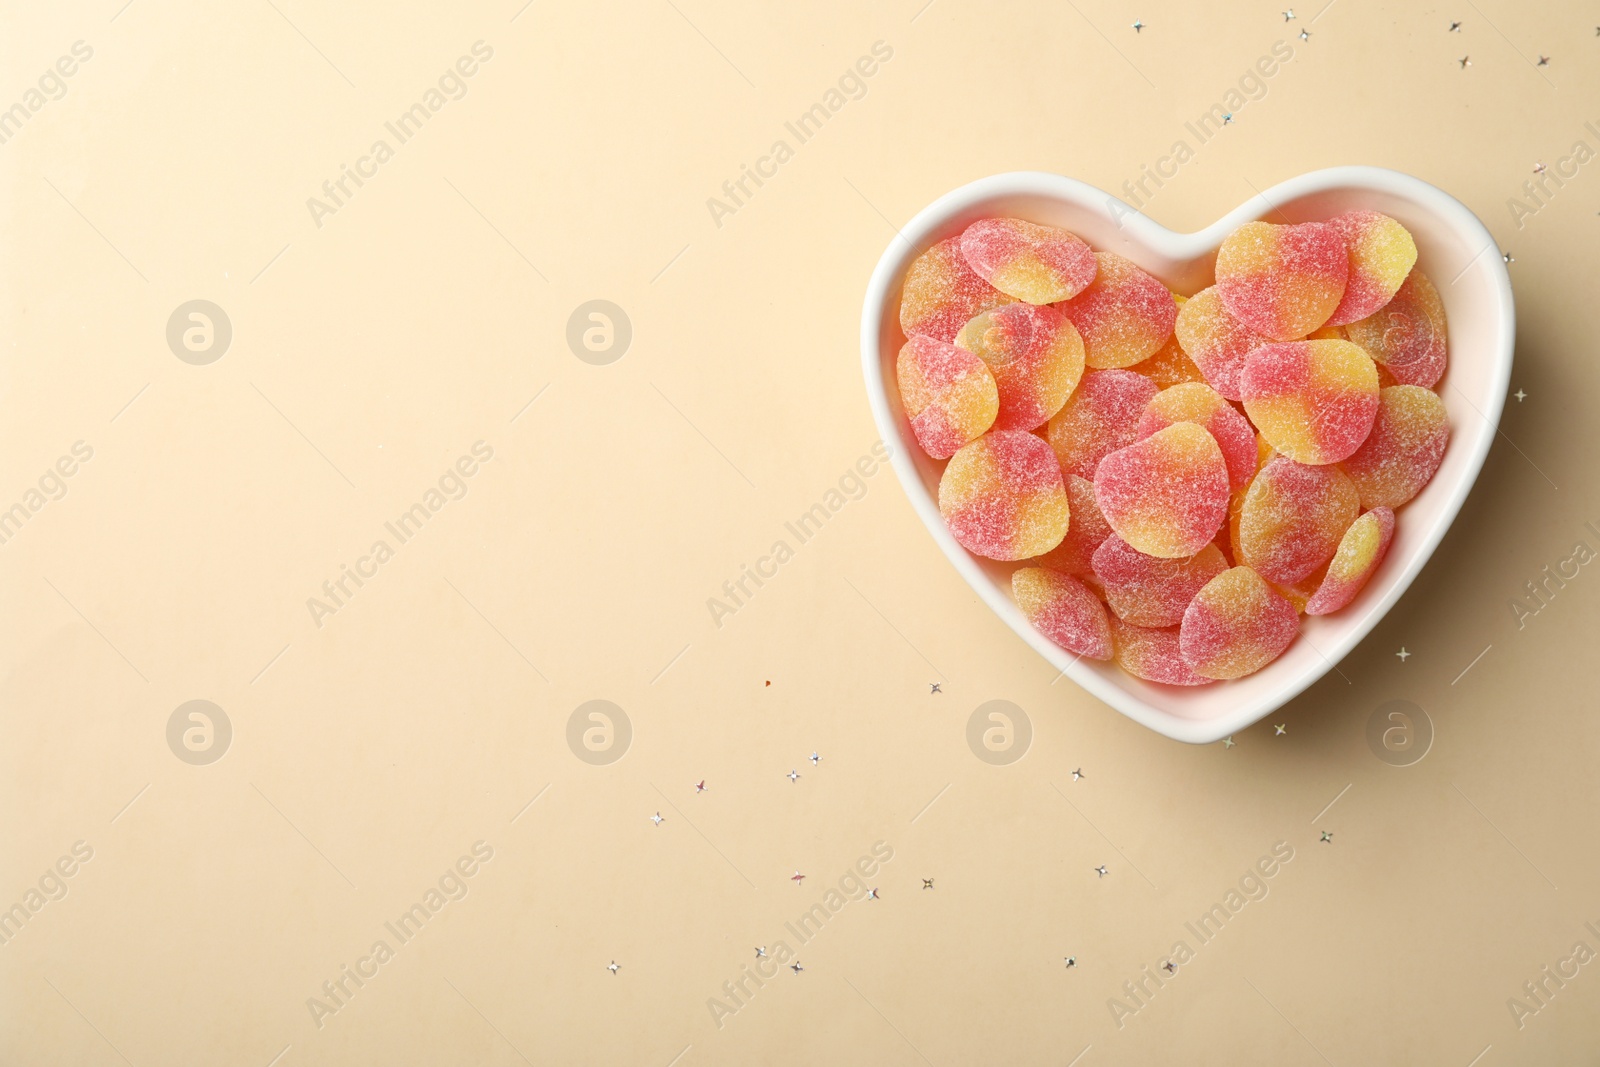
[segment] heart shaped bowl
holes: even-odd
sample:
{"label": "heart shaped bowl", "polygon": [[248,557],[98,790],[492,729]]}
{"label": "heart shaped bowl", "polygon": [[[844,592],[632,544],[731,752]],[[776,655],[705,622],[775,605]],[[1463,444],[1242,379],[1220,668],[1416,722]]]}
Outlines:
{"label": "heart shaped bowl", "polygon": [[[1179,741],[1206,744],[1240,731],[1284,705],[1327,673],[1366,636],[1420,573],[1465,501],[1494,439],[1508,388],[1514,342],[1514,308],[1508,273],[1494,239],[1476,216],[1455,198],[1416,178],[1386,169],[1356,166],[1316,171],[1282,182],[1197,233],[1176,234],[1096,187],[1054,174],[1021,171],[984,178],[952,191],[916,215],[882,255],[869,281],[863,309],[861,341],[866,388],[880,435],[893,449],[892,464],[918,515],[953,566],[998,616],[1050,663],[1088,692],[1144,726]],[[1192,688],[1147,683],[1111,664],[1078,659],[1033,629],[1012,600],[1009,577],[1017,565],[992,562],[969,553],[952,538],[939,512],[936,494],[944,463],[929,458],[915,443],[894,376],[897,353],[905,340],[898,318],[902,279],[915,256],[982,217],[1010,216],[1072,230],[1097,250],[1117,252],[1178,291],[1189,295],[1212,283],[1216,248],[1233,229],[1248,221],[1296,222],[1321,220],[1357,207],[1379,211],[1398,219],[1415,236],[1420,267],[1435,283],[1447,311],[1449,368],[1437,387],[1450,415],[1452,437],[1441,466],[1427,487],[1401,510],[1387,559],[1355,600],[1333,615],[1302,618],[1301,634],[1277,661],[1243,679]]]}

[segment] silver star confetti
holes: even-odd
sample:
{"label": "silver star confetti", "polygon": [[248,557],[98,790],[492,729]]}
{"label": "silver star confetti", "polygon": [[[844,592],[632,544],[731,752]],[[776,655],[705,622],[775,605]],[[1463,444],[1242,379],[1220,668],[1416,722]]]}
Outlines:
{"label": "silver star confetti", "polygon": [[1323,831],[1321,834],[1321,838],[1319,843],[1331,843],[1332,837],[1332,832]]}
{"label": "silver star confetti", "polygon": [[1452,21],[1449,26],[1449,32],[1458,32],[1463,24],[1459,21]]}
{"label": "silver star confetti", "polygon": [[608,964],[606,969],[610,971],[615,976],[620,969],[620,965],[613,960]]}
{"label": "silver star confetti", "polygon": [[756,958],[767,958],[767,953],[764,946],[755,947],[755,954]]}
{"label": "silver star confetti", "polygon": [[1132,24],[1132,28],[1135,29],[1136,33],[1141,32],[1145,25],[1142,21],[1136,18]]}
{"label": "silver star confetti", "polygon": [[866,899],[871,900],[875,900],[879,899],[879,892],[877,888],[870,888],[867,893]]}
{"label": "silver star confetti", "polygon": [[792,768],[791,771],[785,776],[790,779],[792,783],[796,782],[801,777],[797,771]]}
{"label": "silver star confetti", "polygon": [[1527,394],[1519,388],[1517,392],[1513,394],[1520,403],[1524,400]]}
{"label": "silver star confetti", "polygon": [[1540,55],[1535,66],[1543,67],[1548,66],[1550,62],[1550,57],[1542,55]]}
{"label": "silver star confetti", "polygon": [[1503,254],[1503,262],[1509,265],[1510,264],[1516,262],[1514,257],[1511,253],[1507,252]]}
{"label": "silver star confetti", "polygon": [[1535,164],[1532,171],[1537,174],[1543,173],[1549,168],[1541,161]]}
{"label": "silver star confetti", "polygon": [[1226,112],[1223,117],[1223,125],[1233,124],[1233,114],[1230,112]]}
{"label": "silver star confetti", "polygon": [[1464,56],[1457,61],[1463,70],[1470,66],[1471,66],[1471,61],[1469,56]]}
{"label": "silver star confetti", "polygon": [[1064,957],[1065,963],[1065,968],[1070,969],[1076,967],[1077,963],[1075,956]]}
{"label": "silver star confetti", "polygon": [[1094,868],[1097,876],[1102,878],[1108,874],[1108,869],[1105,865],[1101,865]]}
{"label": "silver star confetti", "polygon": [[1286,734],[1286,724],[1274,724],[1274,736],[1282,736]]}
{"label": "silver star confetti", "polygon": [[804,970],[803,966],[797,961],[790,965],[790,969],[797,975]]}
{"label": "silver star confetti", "polygon": [[804,881],[805,875],[796,870],[790,880],[799,885]]}
{"label": "silver star confetti", "polygon": [[924,878],[922,881],[922,890],[934,889],[934,880],[929,878]]}
{"label": "silver star confetti", "polygon": [[1085,777],[1080,767],[1079,769],[1075,769],[1071,772],[1073,781],[1077,781]]}
{"label": "silver star confetti", "polygon": [[822,757],[814,750],[809,758],[813,765],[818,765],[823,757]]}
{"label": "silver star confetti", "polygon": [[1177,965],[1170,960],[1168,960],[1162,965],[1162,969],[1174,974],[1177,969]]}
{"label": "silver star confetti", "polygon": [[695,785],[695,792],[698,794],[706,791],[706,784],[704,780],[702,780]]}
{"label": "silver star confetti", "polygon": [[1223,743],[1225,748],[1235,747],[1236,743],[1231,735],[1224,739]]}
{"label": "silver star confetti", "polygon": [[664,821],[664,817],[658,811],[654,815],[650,817],[653,823],[658,826]]}
{"label": "silver star confetti", "polygon": [[1403,663],[1412,655],[1404,646],[1400,651],[1396,653],[1397,658],[1401,659],[1402,663]]}
{"label": "silver star confetti", "polygon": [[1296,17],[1292,8],[1282,12],[1285,22],[1293,20]]}
{"label": "silver star confetti", "polygon": [[942,691],[940,683],[934,682],[930,684],[930,694],[942,693]]}
{"label": "silver star confetti", "polygon": [[1303,41],[1308,41],[1311,35],[1308,30],[1301,30],[1298,36]]}

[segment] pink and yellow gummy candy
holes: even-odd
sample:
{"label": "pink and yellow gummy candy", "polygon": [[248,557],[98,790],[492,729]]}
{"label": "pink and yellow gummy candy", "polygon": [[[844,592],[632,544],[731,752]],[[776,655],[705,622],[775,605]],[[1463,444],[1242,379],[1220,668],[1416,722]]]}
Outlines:
{"label": "pink and yellow gummy candy", "polygon": [[1191,557],[1211,542],[1227,517],[1229,494],[1228,466],[1214,438],[1198,425],[1179,422],[1103,458],[1094,477],[1096,499],[1107,522],[1122,540],[1146,555],[1168,558]]}
{"label": "pink and yellow gummy candy", "polygon": [[1209,581],[1187,606],[1179,631],[1180,654],[1184,662],[1200,676],[1221,680],[1233,679],[1255,672],[1277,657],[1292,642],[1298,630],[1298,612],[1255,571],[1245,566],[1231,568]]}
{"label": "pink and yellow gummy candy", "polygon": [[977,555],[1001,561],[1015,561],[1042,554],[1058,545],[1068,529],[1069,509],[1062,474],[1048,443],[1025,431],[996,430],[963,447],[948,462],[939,485],[939,508],[952,534],[961,545]]}
{"label": "pink and yellow gummy candy", "polygon": [[1079,579],[1044,567],[1024,567],[1014,571],[1012,578],[1013,595],[1024,615],[1033,626],[1058,645],[1081,657],[1097,660],[1109,660],[1112,654],[1110,625],[1104,605]]}
{"label": "pink and yellow gummy candy", "polygon": [[1175,325],[1175,336],[1183,351],[1217,392],[1229,400],[1241,399],[1240,381],[1246,358],[1251,351],[1267,343],[1269,339],[1238,320],[1227,311],[1215,285],[1199,292],[1181,306]]}
{"label": "pink and yellow gummy candy", "polygon": [[1434,286],[1420,270],[1414,268],[1390,301],[1371,316],[1348,324],[1346,330],[1351,340],[1362,347],[1397,383],[1432,388],[1443,375],[1447,364],[1446,318],[1443,304]]}
{"label": "pink and yellow gummy candy", "polygon": [[962,446],[978,438],[992,426],[999,409],[999,395],[994,378],[986,364],[975,355],[952,344],[916,334],[901,348],[897,362],[897,377],[903,405],[918,443],[934,459],[948,459]]}
{"label": "pink and yellow gummy candy", "polygon": [[1292,586],[1331,559],[1344,532],[1357,515],[1360,504],[1355,484],[1336,466],[1308,466],[1279,455],[1267,463],[1252,481],[1240,510],[1236,562],[1253,569],[1270,582]]}
{"label": "pink and yellow gummy candy", "polygon": [[1356,210],[1340,214],[1329,221],[1344,237],[1349,255],[1349,272],[1343,298],[1327,321],[1332,327],[1368,317],[1388,303],[1399,289],[1416,262],[1418,253],[1412,234],[1393,218],[1375,211]]}
{"label": "pink and yellow gummy candy", "polygon": [[1442,461],[1450,436],[1450,425],[1443,401],[1429,390],[1417,386],[1401,385],[1383,389],[1372,431],[1360,448],[1338,466],[1349,476],[1359,494],[1361,506],[1371,509],[1379,507],[1397,508],[1411,500],[1432,478]]}
{"label": "pink and yellow gummy candy", "polygon": [[1178,309],[1177,301],[1165,285],[1127,259],[1110,252],[1094,253],[1098,268],[1092,283],[1076,296],[1058,305],[1083,336],[1088,366],[1096,369],[1125,368],[1153,356],[1171,336]]}
{"label": "pink and yellow gummy candy", "polygon": [[1093,556],[1094,574],[1101,580],[1109,607],[1125,622],[1138,626],[1160,628],[1179,625],[1188,604],[1201,587],[1229,566],[1216,544],[1208,544],[1195,555],[1184,559],[1166,559],[1149,556],[1135,550],[1119,537],[1111,535],[1100,546]]}
{"label": "pink and yellow gummy candy", "polygon": [[1178,627],[1158,629],[1140,627],[1125,623],[1112,615],[1109,619],[1113,642],[1115,662],[1127,672],[1146,681],[1179,686],[1196,686],[1210,684],[1212,680],[1196,673],[1182,660]]}
{"label": "pink and yellow gummy candy", "polygon": [[1240,381],[1244,406],[1251,420],[1275,450],[1299,462],[1318,465],[1337,462],[1353,454],[1370,433],[1378,406],[1378,382],[1375,364],[1359,346],[1348,341],[1320,340],[1269,344],[1250,352]]}
{"label": "pink and yellow gummy candy", "polygon": [[972,270],[961,251],[959,237],[951,237],[932,246],[916,258],[908,269],[903,283],[899,317],[902,330],[907,337],[920,334],[944,341],[952,341],[961,328],[972,318],[983,311],[1012,302],[1013,298],[997,290]]}
{"label": "pink and yellow gummy candy", "polygon": [[1219,247],[1215,267],[1216,287],[1229,314],[1265,337],[1279,341],[1299,340],[1325,324],[1342,300],[1351,264],[1345,241],[1339,229],[1329,223],[1309,222],[1283,226],[1253,221],[1238,228]]}
{"label": "pink and yellow gummy candy", "polygon": [[1049,423],[1048,438],[1065,472],[1093,480],[1098,464],[1106,455],[1137,440],[1137,423],[1145,407],[1159,392],[1154,383],[1142,375],[1126,370],[1087,370],[1075,392]]}
{"label": "pink and yellow gummy candy", "polygon": [[1164,390],[1148,403],[1139,421],[1137,433],[1141,439],[1178,422],[1192,422],[1204,428],[1216,441],[1227,464],[1231,486],[1236,490],[1247,484],[1257,469],[1258,450],[1257,435],[1246,418],[1213,389],[1203,383],[1184,383]]}
{"label": "pink and yellow gummy candy", "polygon": [[980,313],[964,325],[954,343],[981,358],[993,375],[998,387],[999,410],[992,426],[1002,430],[1030,430],[1041,425],[1059,411],[1081,379],[1084,368],[1084,346],[1073,324],[1052,308],[1015,302]]}
{"label": "pink and yellow gummy candy", "polygon": [[1070,516],[1067,532],[1060,544],[1035,560],[1041,565],[1077,577],[1093,576],[1092,558],[1094,551],[1113,533],[1094,499],[1093,482],[1074,474],[1066,474],[1065,480]]}
{"label": "pink and yellow gummy candy", "polygon": [[1042,226],[1013,218],[993,218],[974,221],[961,235],[959,247],[972,270],[1004,294],[1039,306],[1071,298],[1086,288],[1095,278],[1096,264],[1093,252],[1085,242],[1066,229]]}
{"label": "pink and yellow gummy candy", "polygon": [[1361,590],[1382,561],[1391,543],[1395,527],[1394,511],[1386,507],[1377,507],[1359,516],[1345,532],[1323,579],[1315,594],[1305,604],[1304,611],[1310,615],[1324,615],[1338,610],[1349,604]]}

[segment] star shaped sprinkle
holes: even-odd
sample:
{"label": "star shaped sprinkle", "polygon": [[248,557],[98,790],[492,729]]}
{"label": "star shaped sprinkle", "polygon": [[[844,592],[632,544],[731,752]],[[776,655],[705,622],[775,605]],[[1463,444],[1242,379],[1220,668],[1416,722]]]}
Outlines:
{"label": "star shaped sprinkle", "polygon": [[790,965],[790,969],[797,975],[804,970],[803,966],[797,961]]}
{"label": "star shaped sprinkle", "polygon": [[620,966],[614,959],[607,965],[606,969],[614,975],[620,970]]}
{"label": "star shaped sprinkle", "polygon": [[1458,32],[1463,24],[1459,21],[1452,21],[1449,26],[1449,32]]}
{"label": "star shaped sprinkle", "polygon": [[706,784],[704,780],[700,780],[695,787],[695,792],[698,794],[706,791]]}
{"label": "star shaped sprinkle", "polygon": [[1177,965],[1170,960],[1168,960],[1162,965],[1162,969],[1168,971],[1168,973],[1175,973],[1177,969]]}
{"label": "star shaped sprinkle", "polygon": [[1503,254],[1503,262],[1509,265],[1510,264],[1516,262],[1514,257],[1511,253],[1507,252]]}
{"label": "star shaped sprinkle", "polygon": [[1233,114],[1230,112],[1224,114],[1223,119],[1223,124],[1225,125],[1233,123]]}
{"label": "star shaped sprinkle", "polygon": [[822,757],[814,750],[809,758],[814,766],[819,764]]}
{"label": "star shaped sprinkle", "polygon": [[1321,838],[1319,843],[1331,843],[1332,837],[1332,832],[1322,831],[1321,834]]}
{"label": "star shaped sprinkle", "polygon": [[1464,56],[1458,60],[1458,62],[1461,68],[1465,69],[1471,65],[1471,61],[1469,56]]}
{"label": "star shaped sprinkle", "polygon": [[796,769],[791,769],[791,771],[785,776],[790,779],[792,783],[797,782],[800,776]]}
{"label": "star shaped sprinkle", "polygon": [[1282,12],[1285,22],[1292,20],[1296,17],[1292,8]]}
{"label": "star shaped sprinkle", "polygon": [[1136,18],[1132,24],[1132,27],[1137,33],[1143,30],[1145,24],[1140,20]]}
{"label": "star shaped sprinkle", "polygon": [[930,878],[922,878],[922,890],[934,889],[934,880]]}
{"label": "star shaped sprinkle", "polygon": [[765,946],[755,947],[755,954],[756,958],[766,958],[767,956]]}
{"label": "star shaped sprinkle", "polygon": [[1308,31],[1303,29],[1298,36],[1303,41],[1308,41],[1311,35]]}
{"label": "star shaped sprinkle", "polygon": [[1546,163],[1545,165],[1541,160],[1534,165],[1533,170],[1534,173],[1539,174],[1543,173],[1548,169]]}
{"label": "star shaped sprinkle", "polygon": [[875,900],[879,899],[879,892],[877,888],[870,888],[867,893],[866,899],[871,900]]}
{"label": "star shaped sprinkle", "polygon": [[664,817],[658,811],[651,817],[651,821],[658,826],[664,821]]}
{"label": "star shaped sprinkle", "polygon": [[1519,388],[1517,392],[1513,394],[1520,403],[1524,400],[1527,394]]}
{"label": "star shaped sprinkle", "polygon": [[1274,736],[1282,736],[1286,734],[1286,724],[1274,724]]}
{"label": "star shaped sprinkle", "polygon": [[942,692],[940,683],[932,682],[930,685],[930,693],[940,693]]}
{"label": "star shaped sprinkle", "polygon": [[1236,743],[1231,736],[1225,738],[1223,742],[1225,748],[1235,747]]}
{"label": "star shaped sprinkle", "polygon": [[1070,969],[1076,967],[1077,963],[1075,956],[1064,957],[1065,963],[1065,968]]}
{"label": "star shaped sprinkle", "polygon": [[1535,66],[1543,67],[1549,65],[1550,61],[1550,57],[1542,55],[1540,55]]}
{"label": "star shaped sprinkle", "polygon": [[1071,772],[1073,781],[1077,781],[1081,779],[1085,776],[1081,770],[1081,768],[1075,769]]}
{"label": "star shaped sprinkle", "polygon": [[797,885],[801,884],[806,876],[797,870],[792,876],[790,881],[794,881]]}
{"label": "star shaped sprinkle", "polygon": [[1404,646],[1396,655],[1401,660],[1403,664],[1408,657],[1411,655]]}
{"label": "star shaped sprinkle", "polygon": [[1098,877],[1104,877],[1109,873],[1107,866],[1101,865],[1094,868],[1094,869]]}

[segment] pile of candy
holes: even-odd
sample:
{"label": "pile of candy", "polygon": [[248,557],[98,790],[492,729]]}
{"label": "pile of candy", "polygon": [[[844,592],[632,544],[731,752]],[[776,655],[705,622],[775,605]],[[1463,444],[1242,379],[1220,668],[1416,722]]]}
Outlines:
{"label": "pile of candy", "polygon": [[978,556],[1028,563],[1013,573],[1013,596],[1034,627],[1077,656],[1115,661],[1140,679],[1174,685],[1198,685],[1250,675],[1278,657],[1297,635],[1300,614],[1324,615],[1349,605],[1379,566],[1394,536],[1396,510],[1413,498],[1438,470],[1451,433],[1444,404],[1432,390],[1446,370],[1446,322],[1440,296],[1416,264],[1414,239],[1396,220],[1372,211],[1351,211],[1325,222],[1241,225],[1218,249],[1214,285],[1185,299],[1121,255],[1095,251],[1069,231],[1010,218],[983,219],[918,256],[905,276],[899,320],[907,338],[896,363],[901,396],[915,439],[933,459],[948,460],[939,487],[939,507],[956,541]]}

